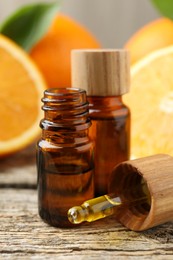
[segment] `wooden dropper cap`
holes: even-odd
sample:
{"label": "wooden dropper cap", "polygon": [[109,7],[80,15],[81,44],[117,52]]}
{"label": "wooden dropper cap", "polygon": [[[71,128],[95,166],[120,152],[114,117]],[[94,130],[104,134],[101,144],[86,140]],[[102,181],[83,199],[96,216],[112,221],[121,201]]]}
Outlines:
{"label": "wooden dropper cap", "polygon": [[129,52],[124,49],[95,49],[91,50],[90,49],[86,50],[73,50],[71,54],[72,76],[72,86],[77,88],[81,88],[86,90],[88,96],[118,96],[126,93],[129,91],[130,81],[130,63]]}
{"label": "wooden dropper cap", "polygon": [[132,230],[139,231],[147,229],[169,221],[173,220],[173,157],[163,154],[159,154],[161,155],[156,155],[129,161],[124,162],[115,167],[112,174],[112,179],[110,183],[109,191],[114,193],[121,194],[122,192],[122,198],[126,197],[127,201],[129,199],[125,191],[129,189],[134,190],[135,194],[136,185],[140,185],[140,180],[141,178],[146,182],[151,199],[151,205],[149,209],[139,206],[126,207],[122,208],[117,216],[118,220],[127,227]]}

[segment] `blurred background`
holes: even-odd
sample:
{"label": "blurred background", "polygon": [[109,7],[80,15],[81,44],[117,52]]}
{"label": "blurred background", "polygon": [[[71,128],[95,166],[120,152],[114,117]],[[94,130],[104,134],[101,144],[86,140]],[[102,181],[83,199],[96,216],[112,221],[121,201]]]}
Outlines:
{"label": "blurred background", "polygon": [[[84,0],[63,0],[61,11],[69,15],[87,27],[101,42],[103,47],[108,48],[121,48],[124,44],[135,31],[144,25],[148,22],[155,19],[160,16],[159,14],[152,4],[150,0]],[[6,0],[0,2],[0,22],[8,15],[17,8],[27,3],[31,3],[37,1],[32,0]],[[39,2],[50,2],[50,0],[36,0]]]}

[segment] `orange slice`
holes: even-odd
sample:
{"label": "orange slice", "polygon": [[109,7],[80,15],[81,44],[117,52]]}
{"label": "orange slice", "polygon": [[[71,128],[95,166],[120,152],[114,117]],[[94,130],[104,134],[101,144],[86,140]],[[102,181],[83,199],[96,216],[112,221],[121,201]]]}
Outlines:
{"label": "orange slice", "polygon": [[124,101],[131,110],[131,151],[131,157],[134,158],[141,157],[158,153],[164,153],[173,155],[173,46],[155,51],[135,64],[131,70],[131,89],[130,93],[124,96]]}
{"label": "orange slice", "polygon": [[17,45],[6,37],[0,35],[0,122],[0,155],[3,155],[14,152],[32,143],[40,132],[39,126],[39,122],[42,116],[41,108],[41,97],[46,86],[41,74],[27,54]]}
{"label": "orange slice", "polygon": [[127,42],[125,45],[125,49],[126,48],[130,51],[131,55],[131,63],[133,64],[143,58],[148,54],[156,50],[167,47],[173,44],[173,21],[170,19],[163,17],[160,18],[152,21],[148,23],[137,31]]}

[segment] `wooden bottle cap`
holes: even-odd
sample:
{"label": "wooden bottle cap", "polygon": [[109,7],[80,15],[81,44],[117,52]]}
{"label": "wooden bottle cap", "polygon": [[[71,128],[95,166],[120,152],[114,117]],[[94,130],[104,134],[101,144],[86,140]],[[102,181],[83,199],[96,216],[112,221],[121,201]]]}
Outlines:
{"label": "wooden bottle cap", "polygon": [[129,51],[122,49],[95,49],[91,50],[90,49],[86,50],[73,50],[71,55],[72,73],[72,86],[77,88],[81,88],[86,90],[88,96],[116,96],[124,94],[129,91],[130,81],[130,64]]}
{"label": "wooden bottle cap", "polygon": [[127,198],[127,192],[125,195],[125,191],[129,188],[132,190],[134,186],[134,195],[135,193],[135,187],[138,183],[139,186],[139,179],[142,178],[146,182],[151,199],[151,205],[149,209],[144,208],[146,207],[139,206],[125,207],[121,209],[118,215],[118,220],[127,227],[132,230],[139,231],[147,229],[169,221],[173,221],[173,157],[167,155],[161,154],[139,159],[124,162],[115,167],[113,171],[111,183],[109,188],[111,192],[119,193],[124,190],[124,194]]}

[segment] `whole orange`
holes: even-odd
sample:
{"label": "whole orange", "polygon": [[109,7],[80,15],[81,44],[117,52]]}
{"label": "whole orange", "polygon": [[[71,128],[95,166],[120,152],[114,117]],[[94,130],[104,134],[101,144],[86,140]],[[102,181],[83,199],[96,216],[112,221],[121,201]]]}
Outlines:
{"label": "whole orange", "polygon": [[165,18],[162,18],[155,20],[147,24],[142,28],[137,31],[127,42],[125,45],[125,48],[129,49],[131,54],[131,63],[134,63],[143,57],[147,54],[158,49],[171,45],[173,45],[173,22],[169,19]]}
{"label": "whole orange", "polygon": [[43,74],[47,83],[49,87],[66,87],[71,85],[71,75],[70,54],[72,49],[89,48],[100,48],[100,44],[94,36],[84,27],[69,17],[63,14],[58,14],[55,18],[48,31],[44,37],[34,46],[30,53],[31,56]]}

